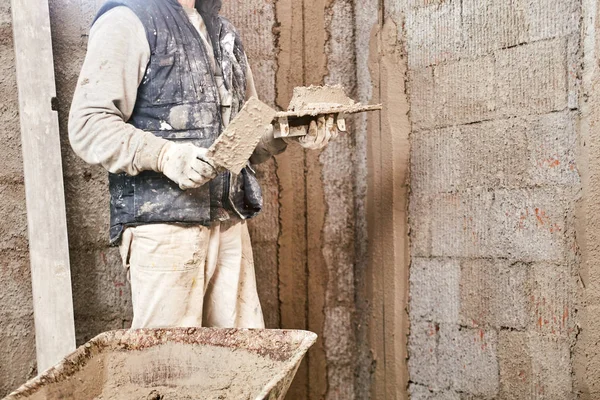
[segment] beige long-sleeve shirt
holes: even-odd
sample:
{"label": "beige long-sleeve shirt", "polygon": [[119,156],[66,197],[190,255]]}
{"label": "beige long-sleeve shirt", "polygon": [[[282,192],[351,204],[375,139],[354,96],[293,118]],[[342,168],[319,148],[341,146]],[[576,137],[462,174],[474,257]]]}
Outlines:
{"label": "beige long-sleeve shirt", "polygon": [[[112,173],[126,173],[133,176],[145,170],[158,170],[158,161],[161,150],[168,141],[136,128],[126,122],[130,119],[135,106],[138,88],[144,76],[151,53],[144,26],[135,13],[128,8],[121,6],[109,11],[99,18],[91,29],[87,53],[73,99],[69,121],[69,136],[72,147],[77,154],[89,164],[100,165]],[[200,34],[208,49],[212,49],[205,25],[199,13],[194,9],[186,9],[189,18]],[[247,77],[247,97],[256,96],[256,92],[252,72],[248,68]],[[220,93],[222,98],[229,96],[221,82]],[[213,66],[215,62],[213,52],[208,50]]]}

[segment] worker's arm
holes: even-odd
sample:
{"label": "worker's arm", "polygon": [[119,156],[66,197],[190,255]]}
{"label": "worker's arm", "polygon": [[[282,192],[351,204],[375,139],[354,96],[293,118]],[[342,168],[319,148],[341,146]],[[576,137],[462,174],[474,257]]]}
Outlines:
{"label": "worker's arm", "polygon": [[126,7],[116,7],[98,19],[91,30],[87,54],[78,83],[72,105],[69,124],[69,137],[74,151],[88,163],[102,166],[112,173],[126,173],[133,176],[147,170],[161,172],[184,189],[200,187],[216,176],[216,170],[204,160],[206,150],[190,144],[177,144],[136,128],[127,122],[132,114],[136,103],[138,87],[143,79],[151,54],[144,26],[136,15]]}
{"label": "worker's arm", "polygon": [[144,27],[136,15],[126,7],[116,7],[99,18],[91,29],[87,54],[73,99],[69,122],[69,138],[74,151],[88,163],[102,166],[112,173],[124,172],[130,175],[136,175],[145,170],[159,171],[159,159],[167,141],[152,134],[138,129],[126,123],[132,115],[136,100],[138,87],[142,80],[150,57],[150,50]]}

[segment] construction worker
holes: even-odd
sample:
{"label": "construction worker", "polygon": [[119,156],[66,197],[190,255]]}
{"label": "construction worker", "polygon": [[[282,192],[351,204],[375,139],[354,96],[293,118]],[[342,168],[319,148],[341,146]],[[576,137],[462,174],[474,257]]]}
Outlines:
{"label": "construction worker", "polygon": [[[74,96],[69,123],[69,136],[74,151],[88,163],[102,166],[109,171],[111,223],[110,238],[112,243],[120,246],[121,256],[130,276],[134,317],[131,328],[186,327],[225,327],[264,328],[263,316],[257,292],[251,245],[246,221],[259,213],[262,207],[261,191],[250,162],[239,176],[230,173],[218,174],[206,156],[206,150],[241,109],[247,99],[256,94],[253,78],[239,34],[231,23],[218,15],[222,2],[210,0],[109,0],[100,10],[91,29],[87,54]],[[285,150],[286,142],[273,138],[273,129],[268,129],[250,160],[255,165]],[[310,134],[300,142],[306,148],[323,148],[334,134],[324,128],[327,121],[311,121]]]}

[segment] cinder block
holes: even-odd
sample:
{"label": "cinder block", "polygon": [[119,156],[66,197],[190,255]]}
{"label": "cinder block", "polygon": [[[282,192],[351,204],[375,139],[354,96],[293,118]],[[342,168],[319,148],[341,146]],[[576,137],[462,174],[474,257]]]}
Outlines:
{"label": "cinder block", "polygon": [[437,117],[440,107],[439,99],[436,97],[433,70],[432,66],[425,68],[414,70],[408,72],[408,88],[411,106],[410,115],[413,126],[413,131],[417,131],[434,128],[436,125],[438,117]]}
{"label": "cinder block", "polygon": [[460,396],[457,392],[449,391],[430,391],[427,387],[420,385],[414,384],[409,385],[409,392],[411,400],[460,400]]}
{"label": "cinder block", "polygon": [[462,50],[461,9],[461,3],[457,1],[447,1],[433,6],[417,8],[408,12],[406,22],[406,30],[408,53],[408,64],[410,69],[420,68],[459,58]]}
{"label": "cinder block", "polygon": [[430,212],[432,255],[438,257],[454,257],[458,258],[473,257],[483,257],[489,254],[496,254],[500,253],[495,243],[497,238],[490,235],[488,229],[492,219],[492,208],[494,200],[494,193],[486,190],[470,190],[459,194],[441,194],[432,198]]}
{"label": "cinder block", "polygon": [[408,360],[408,366],[410,377],[410,381],[422,385],[424,385],[433,390],[449,389],[454,372],[450,369],[444,369],[445,366],[440,364],[439,353],[439,344],[440,326],[434,323],[414,321],[411,325],[408,346],[409,359]]}
{"label": "cinder block", "polygon": [[573,389],[570,345],[568,340],[552,338],[532,333],[503,331],[500,336],[498,355],[500,366],[500,375],[501,379],[500,394],[500,399],[513,400],[530,398],[543,399],[576,399]]}
{"label": "cinder block", "polygon": [[468,393],[478,396],[493,396],[497,394],[499,384],[498,363],[496,356],[496,351],[498,338],[494,330],[489,331],[459,328],[455,325],[413,322],[409,339],[409,365],[410,379],[412,383],[425,386],[432,391],[452,391]]}
{"label": "cinder block", "polygon": [[580,21],[581,17],[581,2],[576,0],[564,0],[560,1],[548,0],[523,0],[525,12],[527,13],[527,19],[529,31],[529,41],[531,42],[574,34],[579,34]]}
{"label": "cinder block", "polygon": [[533,276],[531,300],[532,304],[532,326],[535,326],[535,331],[546,335],[568,337],[573,337],[575,333],[574,302],[575,297],[574,290],[577,286],[577,278],[572,274],[570,266],[541,263],[535,263],[532,267]]}
{"label": "cinder block", "polygon": [[499,114],[506,116],[515,116],[531,114],[542,114],[567,108],[567,69],[566,39],[556,39],[551,41],[536,42],[496,52],[496,68],[498,89],[497,96]]}
{"label": "cinder block", "polygon": [[499,385],[499,370],[496,352],[498,339],[496,331],[486,331],[479,329],[465,329],[452,326],[442,325],[440,329],[438,362],[442,371],[452,371],[452,389],[477,396],[485,396],[492,397],[497,394]]}
{"label": "cinder block", "polygon": [[520,187],[524,185],[527,176],[528,162],[526,130],[518,128],[518,121],[512,120],[500,120],[468,125],[460,127],[461,134],[460,153],[460,158],[457,163],[460,169],[461,184],[463,188],[483,187],[494,188],[503,188]]}
{"label": "cinder block", "polygon": [[441,127],[471,123],[495,118],[498,100],[495,88],[496,84],[496,74],[503,73],[496,67],[493,56],[486,56],[474,60],[460,61],[440,65],[434,68],[436,107],[433,111],[435,118],[435,127]]}
{"label": "cinder block", "polygon": [[462,13],[466,52],[470,57],[487,54],[494,50],[514,46],[527,41],[528,33],[527,28],[526,9],[520,0],[506,0],[502,1],[488,0],[462,0]]}
{"label": "cinder block", "polygon": [[565,213],[564,194],[561,189],[523,189],[519,190],[500,190],[496,192],[488,233],[496,241],[495,246],[488,255],[525,261],[549,261],[561,263],[565,258],[566,254],[564,233],[565,229]]}
{"label": "cinder block", "polygon": [[426,192],[431,193],[452,192],[458,189],[460,185],[460,164],[465,155],[464,150],[461,146],[461,132],[459,128],[453,127],[444,129],[422,132],[413,134],[411,154],[411,189],[418,193]]}
{"label": "cinder block", "polygon": [[530,353],[532,357],[532,368],[534,379],[533,389],[538,398],[543,399],[571,399],[576,398],[572,392],[573,387],[572,376],[571,351],[571,345],[569,340],[544,336],[535,334],[531,334],[529,339]]}
{"label": "cinder block", "polygon": [[522,329],[526,327],[530,318],[528,313],[529,299],[529,273],[527,264],[515,263],[505,260],[485,260],[462,261],[460,292],[460,301],[461,307],[460,311],[461,325],[477,327],[492,326],[498,328]]}
{"label": "cinder block", "polygon": [[425,320],[440,323],[448,323],[457,324],[459,315],[460,299],[459,287],[460,281],[460,263],[455,260],[445,260],[413,258],[410,276],[410,314],[413,319]]}
{"label": "cinder block", "polygon": [[432,255],[438,257],[477,257],[481,258],[494,257],[525,261],[544,261],[563,262],[566,253],[564,236],[565,226],[565,214],[564,195],[561,189],[525,189],[488,191],[484,189],[474,189],[458,194],[442,194],[432,198],[431,225]]}
{"label": "cinder block", "polygon": [[461,126],[414,133],[411,157],[411,182],[413,191],[417,193],[433,193],[454,192],[470,188],[517,188],[525,186],[575,186],[581,183],[576,163],[575,149],[577,148],[577,114],[574,110],[561,112],[477,123]]}
{"label": "cinder block", "polygon": [[530,398],[533,375],[531,360],[528,345],[528,333],[504,330],[499,333],[498,356],[500,371],[500,389],[499,398],[505,400],[518,400]]}
{"label": "cinder block", "polygon": [[78,320],[88,320],[96,318],[104,320],[131,320],[132,316],[131,301],[131,293],[126,271],[123,267],[118,248],[108,248],[93,250],[71,249],[71,268],[75,314]]}
{"label": "cinder block", "polygon": [[410,199],[409,208],[409,218],[411,249],[412,247],[411,253],[413,257],[427,257],[431,256],[431,250],[432,246],[431,239],[431,200],[429,196],[425,195],[418,195],[413,191]]}
{"label": "cinder block", "polygon": [[577,136],[577,112],[573,111],[568,111],[526,118],[521,128],[527,132],[527,137],[529,158],[529,184],[533,186],[544,186],[559,185],[574,186],[580,184],[580,178],[576,162]]}

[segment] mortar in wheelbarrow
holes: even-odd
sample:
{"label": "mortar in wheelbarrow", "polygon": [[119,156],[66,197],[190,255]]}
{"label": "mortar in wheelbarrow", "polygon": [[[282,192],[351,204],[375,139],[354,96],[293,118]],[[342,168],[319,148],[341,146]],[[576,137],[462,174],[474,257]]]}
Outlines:
{"label": "mortar in wheelbarrow", "polygon": [[192,328],[108,332],[100,335],[81,347],[57,365],[10,394],[5,400],[29,399],[33,400],[54,399],[101,400],[115,399],[132,400],[178,400],[189,399],[218,400],[229,399],[244,400],[283,399],[305,354],[318,337],[314,333],[302,331],[246,330]]}

